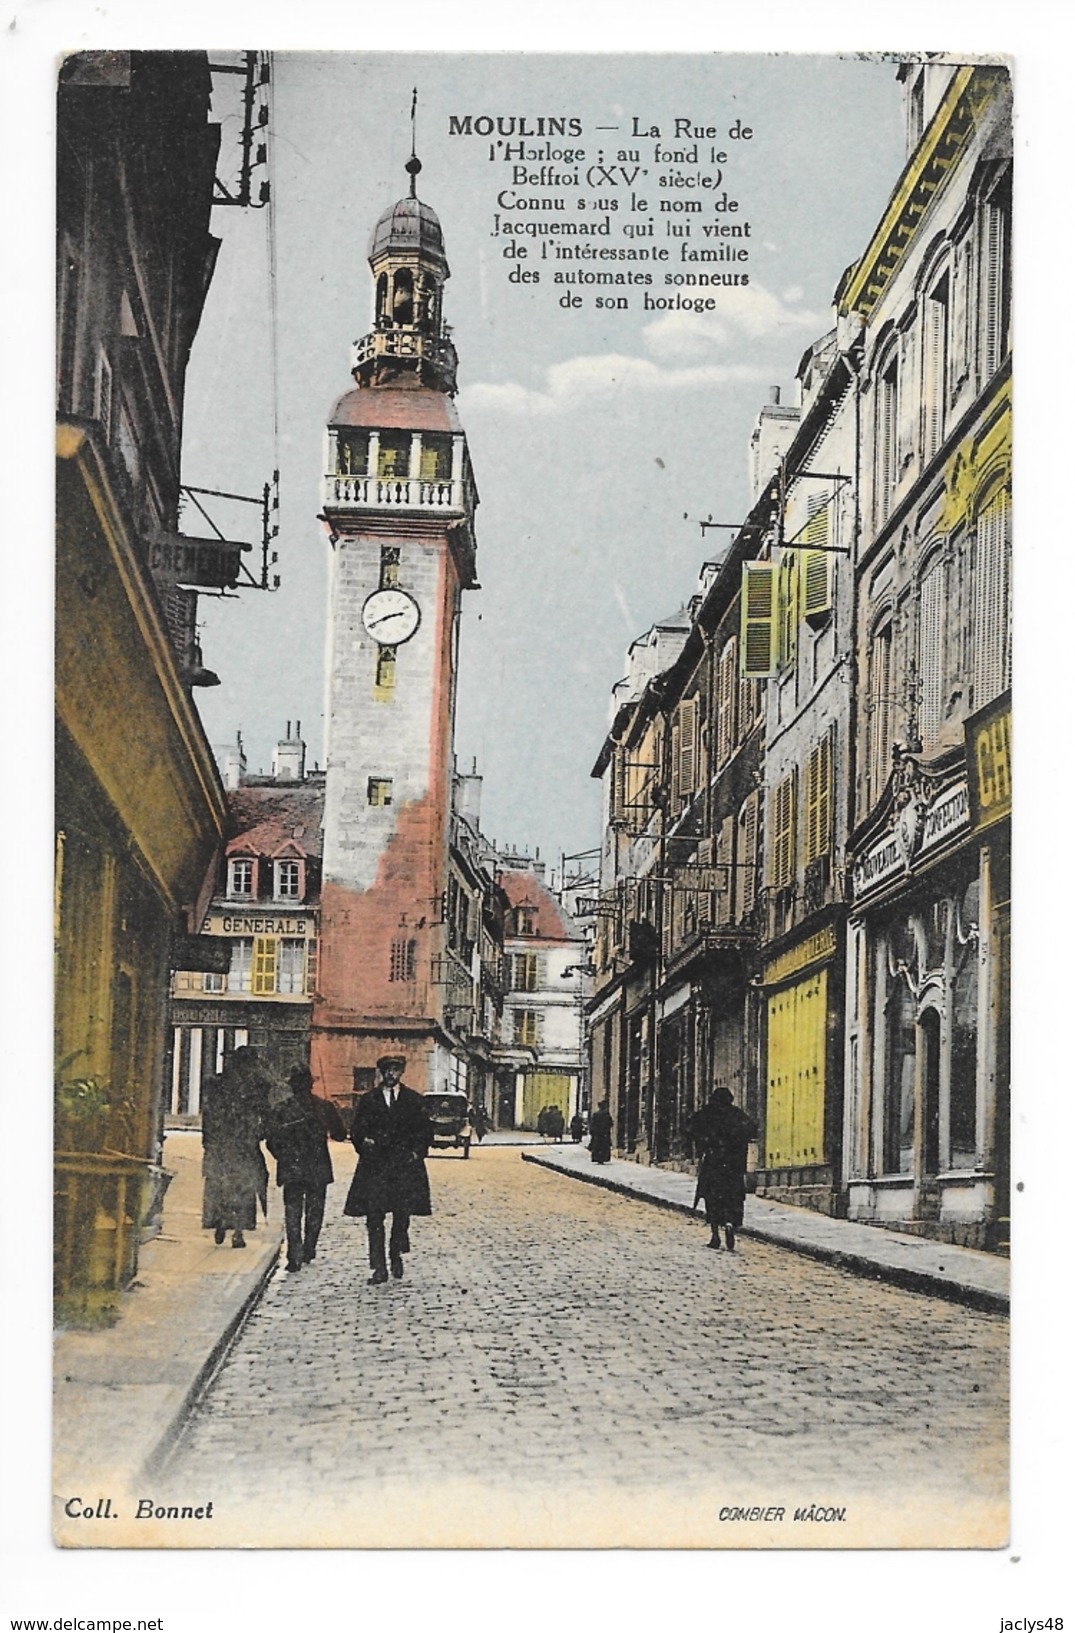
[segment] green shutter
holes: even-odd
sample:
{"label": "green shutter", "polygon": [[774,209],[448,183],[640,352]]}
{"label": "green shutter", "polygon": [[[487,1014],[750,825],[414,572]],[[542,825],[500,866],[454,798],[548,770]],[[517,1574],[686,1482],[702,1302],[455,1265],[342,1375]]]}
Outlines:
{"label": "green shutter", "polygon": [[744,678],[769,678],[778,671],[778,568],[772,563],[749,562],[743,565],[741,596],[741,673]]}
{"label": "green shutter", "polygon": [[829,556],[825,547],[829,544],[829,497],[811,502],[811,513],[805,534],[806,549],[802,559],[803,611],[805,617],[829,613],[832,604]]}

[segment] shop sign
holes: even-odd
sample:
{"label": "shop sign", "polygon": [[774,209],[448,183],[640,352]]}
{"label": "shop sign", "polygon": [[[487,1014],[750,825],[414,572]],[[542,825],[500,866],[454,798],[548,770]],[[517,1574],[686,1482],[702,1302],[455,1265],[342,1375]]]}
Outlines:
{"label": "shop sign", "polygon": [[967,785],[961,782],[929,805],[925,816],[919,852],[923,853],[938,846],[953,834],[969,826],[969,809]]}
{"label": "shop sign", "polygon": [[306,915],[258,915],[229,912],[224,913],[214,912],[207,919],[204,929],[205,934],[220,936],[276,936],[300,938],[315,934],[313,919]]}
{"label": "shop sign", "polygon": [[977,830],[1009,816],[1012,808],[1011,719],[1010,693],[1006,693],[968,721],[966,729],[970,795],[970,811],[972,826]]}
{"label": "shop sign", "polygon": [[827,960],[835,955],[837,944],[836,929],[832,925],[823,927],[804,940],[767,963],[764,968],[764,981],[768,984],[776,983],[816,962]]}
{"label": "shop sign", "polygon": [[921,856],[940,847],[955,834],[970,827],[968,786],[962,779],[928,804],[911,798],[901,809],[892,828],[855,862],[853,869],[853,897],[857,899],[890,878],[908,872]]}

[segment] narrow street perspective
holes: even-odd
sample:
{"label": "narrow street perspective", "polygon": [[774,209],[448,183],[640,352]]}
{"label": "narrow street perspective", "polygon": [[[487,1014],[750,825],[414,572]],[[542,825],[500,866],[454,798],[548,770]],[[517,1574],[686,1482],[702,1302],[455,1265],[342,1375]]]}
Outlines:
{"label": "narrow street perspective", "polygon": [[[214,1525],[232,1540],[271,1511],[275,1541],[386,1545],[394,1515],[426,1506],[434,1536],[478,1546],[509,1543],[524,1523],[531,1538],[568,1546],[589,1542],[614,1507],[639,1544],[668,1542],[672,1524],[685,1544],[806,1546],[845,1545],[867,1515],[888,1507],[887,1534],[941,1540],[953,1518],[1002,1508],[1006,1479],[1006,1320],[847,1275],[794,1253],[747,1239],[733,1255],[708,1253],[704,1225],[524,1164],[517,1146],[485,1146],[468,1163],[448,1152],[430,1160],[435,1214],[415,1223],[404,1281],[369,1287],[364,1228],[331,1207],[315,1262],[293,1277],[280,1267],[193,1418],[154,1493],[161,1505],[215,1499]],[[760,1504],[786,1508],[782,1523],[720,1520],[721,1511]],[[844,1508],[845,1522],[794,1522],[793,1514],[816,1504]]]}

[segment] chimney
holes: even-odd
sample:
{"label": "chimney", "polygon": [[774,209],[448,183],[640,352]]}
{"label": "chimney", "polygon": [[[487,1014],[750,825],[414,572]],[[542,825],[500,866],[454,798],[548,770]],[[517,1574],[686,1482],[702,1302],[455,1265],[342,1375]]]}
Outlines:
{"label": "chimney", "polygon": [[305,766],[306,746],[301,736],[301,721],[296,720],[294,735],[291,730],[292,722],[288,721],[285,737],[278,742],[273,754],[272,765],[272,776],[279,781],[303,781],[305,776]]}
{"label": "chimney", "polygon": [[230,790],[238,788],[246,777],[247,763],[240,733],[236,733],[236,743],[216,751],[217,762],[225,789]]}
{"label": "chimney", "polygon": [[777,385],[770,386],[769,399],[770,404],[776,406],[780,406],[781,396],[781,387]]}

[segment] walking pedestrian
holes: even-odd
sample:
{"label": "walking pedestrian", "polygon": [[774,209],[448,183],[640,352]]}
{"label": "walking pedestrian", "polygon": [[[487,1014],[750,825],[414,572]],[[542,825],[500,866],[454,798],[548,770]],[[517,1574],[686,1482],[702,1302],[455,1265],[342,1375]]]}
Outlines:
{"label": "walking pedestrian", "polygon": [[426,1216],[432,1213],[428,1177],[424,1160],[432,1142],[433,1130],[421,1096],[401,1082],[407,1057],[389,1054],[378,1059],[379,1083],[358,1099],[350,1135],[360,1159],[343,1209],[346,1216],[366,1217],[372,1285],[388,1282],[385,1245],[385,1216],[393,1214],[388,1254],[392,1275],[399,1280],[404,1274],[402,1255],[410,1251],[409,1226],[412,1215]]}
{"label": "walking pedestrian", "polygon": [[580,1143],[583,1137],[585,1130],[585,1124],[581,1113],[577,1112],[572,1117],[569,1127],[571,1138],[574,1143]]}
{"label": "walking pedestrian", "polygon": [[562,1143],[565,1124],[563,1114],[560,1108],[556,1106],[548,1107],[547,1118],[547,1135],[558,1143]]}
{"label": "walking pedestrian", "polygon": [[221,1075],[211,1079],[204,1085],[202,1106],[203,1180],[203,1228],[212,1229],[217,1246],[223,1243],[230,1229],[234,1249],[246,1246],[244,1231],[256,1229],[256,1209],[260,1200],[263,1214],[267,1212],[268,1171],[260,1143],[264,1135],[270,1089],[255,1050],[246,1046],[233,1050]]}
{"label": "walking pedestrian", "polygon": [[608,1163],[611,1159],[611,1153],[613,1122],[606,1099],[601,1101],[591,1118],[590,1129],[590,1148],[592,1161],[601,1164]]}
{"label": "walking pedestrian", "polygon": [[721,1249],[720,1228],[724,1227],[727,1250],[735,1249],[735,1233],[742,1227],[746,1192],[745,1179],[748,1144],[758,1133],[757,1124],[735,1104],[731,1091],[725,1086],[717,1086],[707,1104],[694,1115],[691,1126],[692,1139],[700,1157],[695,1203],[702,1198],[711,1234],[709,1248]]}
{"label": "walking pedestrian", "polygon": [[286,1270],[296,1272],[316,1257],[316,1249],[323,1221],[327,1186],[334,1181],[327,1140],[345,1141],[346,1133],[340,1113],[332,1102],[313,1094],[313,1076],[306,1064],[293,1065],[289,1075],[290,1095],[271,1110],[267,1143],[277,1162],[277,1182],[283,1193],[287,1247]]}

